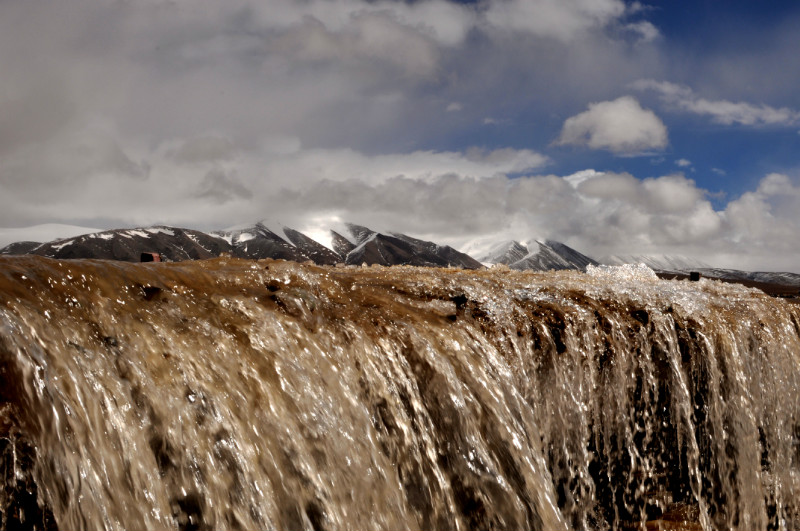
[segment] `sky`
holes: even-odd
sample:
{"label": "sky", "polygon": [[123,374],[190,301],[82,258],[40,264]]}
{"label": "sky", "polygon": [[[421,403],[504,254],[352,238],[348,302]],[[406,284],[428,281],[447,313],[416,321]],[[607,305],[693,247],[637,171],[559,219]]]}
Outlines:
{"label": "sky", "polygon": [[221,229],[268,219],[314,235],[347,221],[463,247],[479,241],[556,239],[594,257],[616,254],[668,254],[689,256],[719,267],[800,272],[800,58],[800,3],[789,1],[710,0],[643,2],[616,0],[421,0],[410,2],[391,0],[138,0],[1,0],[0,19],[0,245],[61,224],[100,229],[164,224],[203,230]]}

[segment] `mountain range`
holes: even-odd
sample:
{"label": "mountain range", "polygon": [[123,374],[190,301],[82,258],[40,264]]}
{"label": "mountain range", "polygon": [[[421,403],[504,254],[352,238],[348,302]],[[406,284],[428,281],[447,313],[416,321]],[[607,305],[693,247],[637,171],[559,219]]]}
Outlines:
{"label": "mountain range", "polygon": [[354,265],[406,265],[476,269],[483,267],[481,263],[466,254],[449,247],[395,233],[381,233],[359,225],[346,224],[345,235],[331,230],[332,250],[300,232],[288,227],[271,227],[261,222],[253,226],[234,230],[207,232],[164,226],[146,228],[109,230],[43,243],[26,241],[13,243],[1,249],[0,254],[30,254],[59,259],[104,259],[137,262],[143,253],[156,253],[166,261],[176,261],[211,258],[224,254],[239,258],[256,259],[268,258],[304,262],[309,261],[319,265],[333,265],[339,263]]}
{"label": "mountain range", "polygon": [[708,277],[738,282],[765,283],[800,288],[800,274],[752,272],[714,268],[700,261],[681,256],[661,255],[613,255],[596,260],[560,242],[550,240],[502,241],[468,247],[472,256],[451,247],[393,232],[379,232],[361,225],[345,224],[343,228],[329,233],[330,242],[327,246],[292,228],[261,223],[242,228],[210,232],[163,226],[144,228],[107,230],[43,243],[28,241],[15,242],[0,249],[0,254],[13,255],[30,254],[59,259],[104,259],[128,261],[140,261],[142,253],[157,253],[167,262],[217,257],[222,254],[245,259],[280,259],[324,265],[405,265],[475,269],[502,263],[512,269],[541,271],[570,269],[585,270],[589,265],[608,264],[643,263],[663,274],[681,275],[695,270]]}

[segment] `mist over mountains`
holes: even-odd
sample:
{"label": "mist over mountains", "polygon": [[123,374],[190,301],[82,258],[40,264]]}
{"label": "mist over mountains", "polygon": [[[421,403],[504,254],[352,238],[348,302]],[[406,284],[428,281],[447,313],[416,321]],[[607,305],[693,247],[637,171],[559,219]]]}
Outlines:
{"label": "mist over mountains", "polygon": [[175,227],[157,226],[145,228],[108,230],[47,242],[19,241],[3,247],[0,253],[9,255],[32,254],[58,259],[101,259],[139,262],[142,253],[158,253],[165,262],[212,258],[224,255],[247,259],[279,259],[323,265],[404,265],[474,269],[501,264],[516,270],[546,271],[551,270],[586,270],[587,266],[643,263],[656,271],[679,274],[698,270],[705,276],[736,281],[747,281],[800,287],[800,275],[793,273],[752,272],[715,268],[711,265],[688,257],[672,255],[614,255],[595,259],[558,241],[548,240],[477,242],[465,246],[466,253],[452,247],[394,232],[380,232],[364,226],[348,223],[329,232],[326,245],[293,228],[260,222],[250,226],[229,230],[206,232]]}

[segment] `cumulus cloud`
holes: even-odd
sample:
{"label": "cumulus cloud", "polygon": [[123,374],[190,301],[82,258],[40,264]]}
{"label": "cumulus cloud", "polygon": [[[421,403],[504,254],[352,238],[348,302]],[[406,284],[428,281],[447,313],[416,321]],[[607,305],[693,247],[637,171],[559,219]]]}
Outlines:
{"label": "cumulus cloud", "polygon": [[675,162],[676,165],[683,168],[691,166],[693,164],[688,159],[682,158],[681,159],[677,159]]}
{"label": "cumulus cloud", "polygon": [[748,192],[728,204],[725,209],[725,216],[739,242],[747,246],[751,254],[759,254],[777,261],[785,261],[787,257],[798,257],[797,242],[800,234],[800,187],[786,175],[774,173],[763,178],[755,191]]}
{"label": "cumulus cloud", "polygon": [[664,81],[660,82],[652,79],[642,79],[632,84],[633,88],[640,90],[651,90],[657,93],[664,102],[686,112],[710,117],[715,122],[726,125],[738,124],[749,126],[764,126],[773,125],[792,126],[800,122],[800,112],[786,107],[776,108],[764,104],[756,105],[744,102],[733,102],[725,100],[710,100],[698,97],[690,87]]}
{"label": "cumulus cloud", "polygon": [[624,96],[615,100],[589,104],[588,110],[566,120],[556,143],[560,145],[571,145],[586,146],[592,149],[603,149],[622,154],[629,154],[649,150],[666,148],[668,141],[667,128],[657,115],[651,111],[643,108],[636,99],[630,96]]}

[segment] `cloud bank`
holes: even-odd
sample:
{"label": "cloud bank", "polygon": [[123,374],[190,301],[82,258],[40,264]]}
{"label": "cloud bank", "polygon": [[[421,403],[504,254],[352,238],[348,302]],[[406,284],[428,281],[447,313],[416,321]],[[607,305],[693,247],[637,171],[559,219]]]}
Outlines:
{"label": "cloud bank", "polygon": [[[570,176],[547,175],[547,158],[527,150],[428,152],[371,156],[351,150],[290,149],[267,151],[255,156],[219,139],[203,138],[159,147],[157,157],[149,159],[146,181],[131,177],[123,163],[112,177],[98,174],[78,190],[63,187],[33,207],[23,193],[2,195],[0,207],[5,214],[32,224],[41,217],[60,211],[66,219],[83,219],[79,213],[92,212],[96,220],[111,219],[118,225],[136,226],[156,223],[213,229],[264,219],[275,220],[315,235],[345,220],[384,230],[394,230],[460,247],[480,238],[509,239],[551,238],[564,242],[588,254],[677,254],[693,256],[718,266],[765,270],[796,269],[800,256],[795,243],[800,237],[800,186],[787,175],[771,174],[762,179],[757,188],[715,210],[706,191],[680,173],[640,179],[626,173],[586,171]],[[98,226],[90,220],[79,224]]]}

